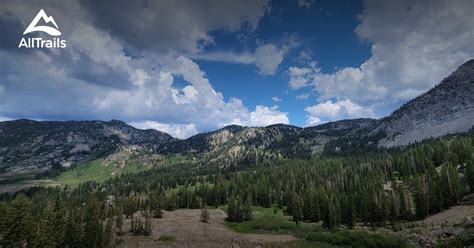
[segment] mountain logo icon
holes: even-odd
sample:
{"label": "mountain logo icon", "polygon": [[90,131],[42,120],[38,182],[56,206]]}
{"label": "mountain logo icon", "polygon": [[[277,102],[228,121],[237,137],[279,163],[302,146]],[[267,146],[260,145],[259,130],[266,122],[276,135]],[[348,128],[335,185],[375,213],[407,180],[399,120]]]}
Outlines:
{"label": "mountain logo icon", "polygon": [[[23,34],[24,35],[33,32],[42,31],[40,32],[45,32],[50,35],[53,36],[60,36],[62,32],[60,32],[57,24],[52,16],[47,16],[47,15],[43,9],[41,9],[26,29]],[[55,28],[50,26],[38,25],[37,25],[41,18],[46,24],[51,23],[55,26]]]}

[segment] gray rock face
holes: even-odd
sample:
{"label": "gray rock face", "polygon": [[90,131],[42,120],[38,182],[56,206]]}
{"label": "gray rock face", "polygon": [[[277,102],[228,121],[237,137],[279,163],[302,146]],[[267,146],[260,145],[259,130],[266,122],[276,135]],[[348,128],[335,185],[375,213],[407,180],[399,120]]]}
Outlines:
{"label": "gray rock face", "polygon": [[128,125],[123,122],[114,120],[109,122],[95,121],[45,121],[18,120],[14,121],[0,122],[0,170],[48,169],[54,166],[69,166],[75,163],[109,154],[115,151],[118,147],[128,145],[153,146],[163,142],[168,142],[174,140],[170,135],[154,130],[142,130],[136,129]]}
{"label": "gray rock face", "polygon": [[412,100],[396,111],[389,117],[382,119],[381,125],[376,130],[383,130],[387,135],[387,137],[379,141],[380,145],[389,147],[407,144],[433,137],[437,137],[448,134],[465,132],[472,128],[474,123],[474,60],[470,60],[461,66],[448,77],[435,87],[426,93]]}

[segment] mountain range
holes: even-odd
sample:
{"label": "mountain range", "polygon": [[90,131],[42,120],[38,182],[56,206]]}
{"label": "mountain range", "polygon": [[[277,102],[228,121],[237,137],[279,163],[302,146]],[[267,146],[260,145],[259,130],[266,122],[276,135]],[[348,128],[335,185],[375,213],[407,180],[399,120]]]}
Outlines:
{"label": "mountain range", "polygon": [[380,119],[369,119],[365,118],[337,121],[304,128],[289,125],[279,124],[263,127],[247,127],[231,125],[212,132],[202,133],[183,140],[174,138],[168,134],[155,130],[140,130],[128,125],[124,122],[116,120],[108,121],[43,121],[19,120],[0,122],[0,170],[7,171],[13,170],[46,169],[56,166],[67,167],[76,163],[110,155],[125,147],[133,147],[157,154],[168,155],[180,154],[203,158],[210,162],[222,163],[223,165],[252,163],[270,159],[295,158],[305,158],[321,152],[336,153],[360,149],[401,146],[429,138],[468,131],[473,127],[474,119],[474,59],[463,64],[459,68],[429,91],[411,100],[387,117]]}

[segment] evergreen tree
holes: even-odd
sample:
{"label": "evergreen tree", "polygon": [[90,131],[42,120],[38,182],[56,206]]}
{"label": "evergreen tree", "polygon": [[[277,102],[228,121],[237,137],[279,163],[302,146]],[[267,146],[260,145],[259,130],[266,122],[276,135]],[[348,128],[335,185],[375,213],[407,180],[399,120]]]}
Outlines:
{"label": "evergreen tree", "polygon": [[470,192],[474,192],[474,153],[470,158],[470,159],[466,164],[465,175],[466,173],[466,180],[467,186],[468,184],[470,188]]}
{"label": "evergreen tree", "polygon": [[355,225],[355,204],[354,197],[350,195],[346,205],[346,216],[345,221],[349,229],[353,229]]}
{"label": "evergreen tree", "polygon": [[209,219],[209,213],[206,206],[204,206],[201,210],[200,221],[206,223],[208,223]]}
{"label": "evergreen tree", "polygon": [[27,198],[24,194],[18,194],[7,209],[6,212],[6,218],[4,226],[7,228],[3,232],[2,246],[7,247],[22,247],[32,243],[33,239],[33,228],[32,230],[33,224],[30,214],[29,207],[29,202]]}
{"label": "evergreen tree", "polygon": [[227,213],[228,215],[227,220],[231,222],[237,222],[238,220],[238,215],[237,200],[233,197],[229,199]]}
{"label": "evergreen tree", "polygon": [[67,215],[66,222],[65,240],[65,247],[80,247],[83,238],[82,217],[81,219],[82,211],[79,209],[74,209],[70,211],[69,211]]}
{"label": "evergreen tree", "polygon": [[52,225],[53,237],[53,241],[56,247],[63,247],[64,245],[65,240],[66,222],[66,214],[64,204],[60,196],[58,195],[55,200],[54,202],[52,218],[50,222]]}
{"label": "evergreen tree", "polygon": [[43,210],[39,223],[37,232],[36,233],[35,244],[40,247],[55,247],[55,234],[53,228],[53,220],[54,222],[53,210],[50,204],[48,204]]}
{"label": "evergreen tree", "polygon": [[327,229],[332,229],[336,227],[337,225],[337,206],[335,205],[335,201],[333,196],[330,196],[330,197],[326,199],[324,203],[323,220],[323,227]]}
{"label": "evergreen tree", "polygon": [[246,200],[243,205],[243,211],[242,215],[243,217],[243,221],[247,221],[252,219],[252,213],[251,202],[250,200]]}
{"label": "evergreen tree", "polygon": [[120,206],[118,209],[117,207],[117,215],[115,221],[116,221],[116,225],[117,235],[121,236],[123,233],[122,227],[123,225],[123,210]]}
{"label": "evergreen tree", "polygon": [[90,247],[102,247],[102,231],[103,231],[99,204],[94,197],[89,203],[86,209],[85,223],[84,238],[83,242],[85,246]]}
{"label": "evergreen tree", "polygon": [[292,195],[292,219],[296,224],[300,224],[298,223],[303,220],[303,212],[301,204],[301,202],[295,192]]}
{"label": "evergreen tree", "polygon": [[415,193],[414,197],[416,210],[416,217],[420,219],[426,218],[428,210],[427,212],[425,194],[425,190],[421,179],[417,178],[415,181]]}
{"label": "evergreen tree", "polygon": [[105,248],[109,248],[113,247],[113,232],[112,228],[113,226],[113,222],[112,218],[108,218],[106,222],[106,225],[103,232],[102,243],[103,241],[103,247]]}
{"label": "evergreen tree", "polygon": [[152,227],[150,211],[148,209],[145,213],[145,219],[143,235],[148,236],[152,234]]}

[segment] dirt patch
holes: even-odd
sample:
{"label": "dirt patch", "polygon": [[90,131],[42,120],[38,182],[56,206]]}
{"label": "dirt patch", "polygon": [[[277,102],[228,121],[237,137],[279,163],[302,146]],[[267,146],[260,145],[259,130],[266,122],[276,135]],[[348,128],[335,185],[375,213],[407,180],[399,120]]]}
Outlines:
{"label": "dirt patch", "polygon": [[406,239],[417,245],[423,246],[433,246],[440,242],[452,239],[464,230],[468,226],[474,224],[473,220],[474,218],[474,206],[473,204],[474,194],[471,194],[464,199],[461,203],[462,205],[455,206],[434,215],[427,217],[425,220],[408,223],[402,231],[397,233]]}
{"label": "dirt patch", "polygon": [[460,205],[458,206],[454,206],[449,209],[437,214],[427,217],[425,220],[417,222],[423,225],[435,226],[444,225],[452,225],[461,224],[465,221],[470,217],[474,217],[474,205]]}
{"label": "dirt patch", "polygon": [[[265,244],[270,243],[281,243],[296,240],[296,238],[290,235],[275,235],[253,234],[243,234],[235,232],[224,225],[225,214],[221,210],[215,209],[209,210],[210,218],[209,223],[204,223],[199,221],[200,210],[181,209],[174,211],[164,211],[163,219],[153,219],[152,224],[152,235],[148,236],[135,236],[129,233],[121,237],[124,241],[117,247],[261,247]],[[124,230],[128,232],[130,225],[130,219],[124,220]],[[161,236],[168,237],[174,237],[173,241],[160,241]]]}

